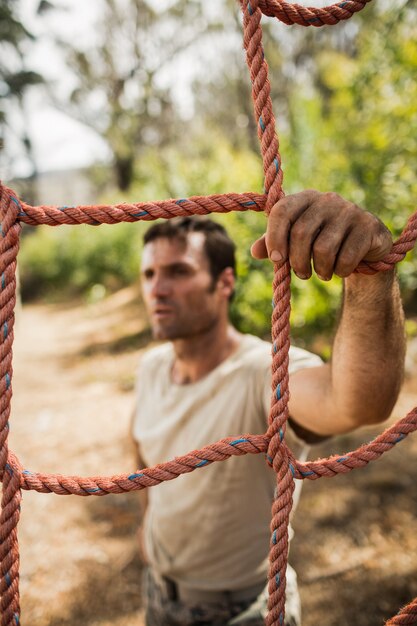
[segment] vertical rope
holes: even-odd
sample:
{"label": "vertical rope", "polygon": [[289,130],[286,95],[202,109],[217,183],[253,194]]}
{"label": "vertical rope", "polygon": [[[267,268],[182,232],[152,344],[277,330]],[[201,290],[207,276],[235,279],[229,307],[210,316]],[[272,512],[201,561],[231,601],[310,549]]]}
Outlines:
{"label": "vertical rope", "polygon": [[14,318],[14,310],[16,298],[16,258],[19,246],[20,225],[16,224],[16,219],[19,209],[17,199],[1,192],[0,201],[0,325],[0,471],[3,483],[0,522],[0,595],[1,626],[17,626],[20,621],[19,590],[19,553],[17,533],[17,527],[20,515],[21,492],[20,487],[20,469],[13,456],[9,454],[8,444],[9,421],[12,392],[12,353]]}
{"label": "vertical rope", "polygon": [[[272,394],[268,433],[271,437],[268,453],[268,460],[276,472],[277,484],[272,510],[270,554],[268,615],[265,622],[269,626],[283,626],[285,615],[285,602],[286,572],[288,553],[288,528],[294,488],[294,477],[285,447],[279,444],[283,441],[288,415],[288,371],[290,299],[290,268],[288,262],[281,267],[274,265],[272,330],[273,350],[272,375]],[[267,216],[274,205],[284,194],[282,188],[283,175],[270,93],[270,83],[268,77],[268,67],[265,57],[262,43],[261,12],[258,0],[241,0],[244,29],[244,45],[252,83],[252,95],[264,168],[265,192],[267,196],[266,209]]]}

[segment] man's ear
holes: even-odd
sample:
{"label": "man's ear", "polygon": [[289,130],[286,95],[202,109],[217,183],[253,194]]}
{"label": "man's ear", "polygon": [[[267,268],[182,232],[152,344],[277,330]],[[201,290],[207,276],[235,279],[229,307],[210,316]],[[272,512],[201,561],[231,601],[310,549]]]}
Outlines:
{"label": "man's ear", "polygon": [[235,278],[233,270],[231,267],[227,267],[220,273],[217,282],[217,288],[222,295],[228,300],[231,298],[235,290]]}

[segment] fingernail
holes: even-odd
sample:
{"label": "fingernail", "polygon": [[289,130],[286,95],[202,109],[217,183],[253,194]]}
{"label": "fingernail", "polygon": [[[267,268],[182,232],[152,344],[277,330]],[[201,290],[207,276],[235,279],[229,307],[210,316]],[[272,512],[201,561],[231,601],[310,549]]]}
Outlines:
{"label": "fingernail", "polygon": [[279,262],[283,260],[283,258],[279,251],[273,249],[270,255],[270,259],[274,262]]}
{"label": "fingernail", "polygon": [[325,277],[319,274],[317,274],[318,278],[322,280],[322,281],[326,281],[326,282],[330,280],[330,277]]}
{"label": "fingernail", "polygon": [[305,280],[309,278],[309,276],[304,274],[299,273],[294,270],[294,272],[298,278],[303,279],[301,280]]}

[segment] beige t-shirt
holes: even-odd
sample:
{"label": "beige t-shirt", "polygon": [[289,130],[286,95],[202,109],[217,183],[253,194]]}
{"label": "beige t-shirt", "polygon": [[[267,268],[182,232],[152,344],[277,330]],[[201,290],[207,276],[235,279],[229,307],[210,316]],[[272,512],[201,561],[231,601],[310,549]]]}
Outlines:
{"label": "beige t-shirt", "polygon": [[[275,486],[275,474],[267,464],[263,455],[247,455],[212,464],[148,490],[149,504],[145,522],[145,546],[151,565],[161,574],[189,587],[204,590],[237,590],[261,583],[267,577],[270,512]],[[171,382],[171,370],[174,358],[173,348],[170,342],[145,353],[139,368],[137,386],[137,410],[133,426],[133,434],[139,445],[142,459],[150,466],[169,460],[223,438],[247,433],[258,434],[265,432],[271,396],[271,345],[251,335],[244,335],[237,350],[204,378],[193,384],[178,385]],[[290,347],[290,374],[302,368],[322,365],[320,358],[299,348]],[[299,459],[305,459],[308,447],[287,427],[286,441]]]}

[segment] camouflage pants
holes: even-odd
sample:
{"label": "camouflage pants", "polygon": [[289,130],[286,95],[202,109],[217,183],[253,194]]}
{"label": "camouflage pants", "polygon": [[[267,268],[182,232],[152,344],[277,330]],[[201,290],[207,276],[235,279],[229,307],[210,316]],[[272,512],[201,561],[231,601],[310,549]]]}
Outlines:
{"label": "camouflage pants", "polygon": [[[145,620],[146,626],[264,626],[267,609],[267,593],[266,589],[256,598],[250,598],[244,601],[234,602],[201,603],[197,605],[190,605],[178,600],[169,599],[156,581],[150,568],[144,570],[143,587],[143,603],[145,611]],[[286,612],[285,626],[301,626],[299,598],[296,583],[296,576],[288,576]]]}

